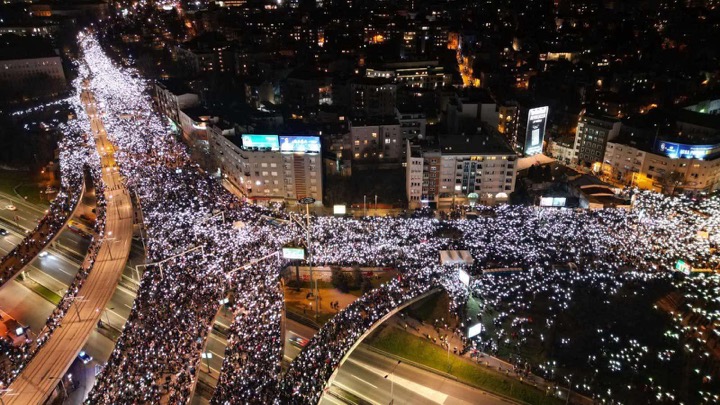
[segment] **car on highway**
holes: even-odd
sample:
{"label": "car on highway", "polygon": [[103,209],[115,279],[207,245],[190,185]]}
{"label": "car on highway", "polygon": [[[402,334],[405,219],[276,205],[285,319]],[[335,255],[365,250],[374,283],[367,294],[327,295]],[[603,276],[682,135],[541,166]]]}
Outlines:
{"label": "car on highway", "polygon": [[78,358],[84,363],[82,364],[87,364],[94,359],[93,358],[93,357],[88,354],[83,350],[78,354]]}
{"label": "car on highway", "polygon": [[50,254],[46,251],[41,251],[38,255],[38,257],[43,258],[49,255]]}
{"label": "car on highway", "polygon": [[289,339],[289,340],[291,344],[299,348],[304,348],[309,342],[309,340],[298,336],[294,336]]}
{"label": "car on highway", "polygon": [[0,228],[0,236],[4,236],[8,235],[8,231],[6,229],[2,228]]}
{"label": "car on highway", "polygon": [[17,209],[17,207],[11,204],[10,204],[5,207],[8,210],[12,211],[16,211]]}

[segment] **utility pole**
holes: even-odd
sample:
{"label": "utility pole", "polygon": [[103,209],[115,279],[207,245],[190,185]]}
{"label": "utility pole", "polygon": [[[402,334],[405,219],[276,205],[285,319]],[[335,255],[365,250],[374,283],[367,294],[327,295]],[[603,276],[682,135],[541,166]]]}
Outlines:
{"label": "utility pole", "polygon": [[306,233],[307,261],[309,269],[312,294],[315,301],[315,319],[317,320],[319,316],[319,293],[317,281],[313,276],[312,257],[310,250],[310,219],[309,206],[317,201],[311,197],[306,197],[297,201],[301,204],[306,206],[306,222],[305,229]]}
{"label": "utility pole", "polygon": [[363,216],[366,217],[367,215],[367,205],[366,201],[367,197],[368,196],[364,195],[363,204],[364,213]]}
{"label": "utility pole", "polygon": [[375,198],[375,214],[377,217],[378,211],[377,213],[378,207],[378,197],[376,193]]}
{"label": "utility pole", "polygon": [[396,369],[401,363],[401,361],[397,361],[397,362],[389,374],[385,375],[384,379],[390,379],[391,383],[391,399],[390,404],[392,405],[394,402],[394,378],[392,378]]}

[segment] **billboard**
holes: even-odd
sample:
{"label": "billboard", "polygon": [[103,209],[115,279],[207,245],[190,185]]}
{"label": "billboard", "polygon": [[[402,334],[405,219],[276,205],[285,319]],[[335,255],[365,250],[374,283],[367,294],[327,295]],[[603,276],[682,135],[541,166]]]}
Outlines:
{"label": "billboard", "polygon": [[334,205],[333,207],[333,211],[334,215],[345,215],[346,213],[346,206],[344,205]]}
{"label": "billboard", "polygon": [[541,197],[540,202],[540,206],[547,207],[564,207],[566,204],[566,198],[564,197]]}
{"label": "billboard", "polygon": [[293,260],[305,260],[305,249],[301,247],[282,247],[282,255],[284,259]]}
{"label": "billboard", "polygon": [[672,142],[662,141],[658,141],[656,145],[656,150],[661,154],[674,159],[678,158],[699,159],[704,159],[709,155],[720,151],[720,145],[695,145],[683,144]]}
{"label": "billboard", "polygon": [[468,328],[468,338],[471,338],[475,336],[480,334],[483,330],[483,325],[482,323],[478,323]]}
{"label": "billboard", "polygon": [[277,135],[265,135],[243,134],[241,137],[242,141],[243,149],[254,148],[271,149],[269,150],[275,151],[279,150],[279,143]]}
{"label": "billboard", "polygon": [[680,259],[676,262],[675,266],[675,270],[683,273],[687,275],[688,274],[692,271],[692,267],[685,262],[684,260]]}
{"label": "billboard", "polygon": [[470,278],[469,274],[465,271],[461,269],[459,269],[458,272],[458,276],[460,281],[467,287],[469,286],[470,282]]}
{"label": "billboard", "polygon": [[281,152],[320,153],[321,147],[320,138],[317,136],[287,136],[281,135],[279,138],[279,146]]}
{"label": "billboard", "polygon": [[549,110],[548,105],[543,107],[535,108],[529,110],[528,115],[524,152],[526,156],[534,155],[542,152],[543,143],[546,127],[546,123]]}

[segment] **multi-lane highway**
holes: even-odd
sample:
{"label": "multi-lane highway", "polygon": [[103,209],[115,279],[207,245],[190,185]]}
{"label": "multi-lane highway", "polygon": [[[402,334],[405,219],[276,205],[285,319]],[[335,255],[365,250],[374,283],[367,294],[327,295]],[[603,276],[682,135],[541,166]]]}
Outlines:
{"label": "multi-lane highway", "polygon": [[[396,360],[371,351],[364,345],[360,345],[353,352],[341,368],[330,389],[351,394],[369,403],[376,404],[414,405],[419,404],[459,404],[508,405],[512,402],[431,372],[403,363],[398,364]],[[325,395],[321,401],[322,405],[338,404],[339,400],[331,395]]]}
{"label": "multi-lane highway", "polygon": [[9,388],[13,395],[8,397],[4,402],[15,404],[37,404],[45,401],[68,369],[102,316],[103,310],[115,291],[118,280],[121,276],[128,258],[132,237],[133,214],[131,201],[115,164],[113,152],[91,95],[85,93],[83,100],[91,120],[92,131],[95,136],[98,150],[101,154],[102,178],[106,188],[107,207],[105,233],[94,265],[77,298],[61,322],[62,327],[56,330]]}

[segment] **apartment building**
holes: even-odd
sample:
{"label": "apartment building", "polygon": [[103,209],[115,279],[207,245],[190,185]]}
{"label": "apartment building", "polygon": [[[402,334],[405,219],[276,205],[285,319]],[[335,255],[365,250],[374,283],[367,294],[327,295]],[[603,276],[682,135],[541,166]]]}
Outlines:
{"label": "apartment building", "polygon": [[441,209],[450,207],[455,204],[466,204],[471,200],[475,200],[479,203],[489,205],[506,202],[510,193],[514,192],[517,170],[517,156],[509,146],[494,132],[486,130],[479,134],[471,137],[459,136],[449,136],[440,138],[437,145],[416,145],[406,142],[406,190],[410,209],[426,206],[434,206]]}
{"label": "apartment building", "polygon": [[321,146],[319,136],[268,135],[248,134],[227,136],[218,131],[208,131],[211,154],[215,160],[221,176],[235,186],[247,198],[254,201],[284,201],[293,202],[305,197],[311,197],[321,204],[323,196]]}

